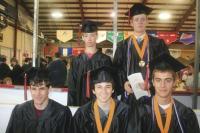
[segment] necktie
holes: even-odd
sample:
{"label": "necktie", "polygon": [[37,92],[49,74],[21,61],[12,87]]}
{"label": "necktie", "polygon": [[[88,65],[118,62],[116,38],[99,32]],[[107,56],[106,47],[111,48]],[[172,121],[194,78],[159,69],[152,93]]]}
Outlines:
{"label": "necktie", "polygon": [[137,37],[137,43],[140,45],[142,41],[142,38],[141,37]]}

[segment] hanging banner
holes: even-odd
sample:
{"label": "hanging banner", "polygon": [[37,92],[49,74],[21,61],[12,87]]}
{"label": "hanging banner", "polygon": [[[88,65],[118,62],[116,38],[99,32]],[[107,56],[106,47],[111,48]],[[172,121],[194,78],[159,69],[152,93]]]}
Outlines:
{"label": "hanging banner", "polygon": [[[106,39],[111,42],[113,43],[113,35],[114,35],[113,31],[109,31],[108,30]],[[124,33],[122,32],[118,32],[117,41],[118,42],[122,41],[124,38]]]}
{"label": "hanging banner", "polygon": [[131,31],[124,31],[124,40],[128,38],[129,36],[133,35],[133,32]]}
{"label": "hanging banner", "polygon": [[188,45],[195,42],[195,33],[193,32],[189,33],[182,33],[180,37],[179,41],[186,45]]}
{"label": "hanging banner", "polygon": [[99,43],[106,40],[106,31],[98,31],[97,36],[98,34],[97,38],[96,43]]}
{"label": "hanging banner", "polygon": [[73,37],[73,31],[71,30],[57,30],[56,35],[58,40],[59,40],[65,43],[66,42],[72,39]]}
{"label": "hanging banner", "polygon": [[77,56],[82,53],[84,53],[85,48],[73,48],[72,51],[72,55]]}
{"label": "hanging banner", "polygon": [[163,39],[167,45],[171,44],[171,43],[176,41],[178,38],[178,33],[176,32],[157,32],[157,34],[158,38]]}
{"label": "hanging banner", "polygon": [[51,44],[47,44],[44,48],[44,56],[49,56],[54,57],[55,53],[58,52],[58,47],[55,45]]}
{"label": "hanging banner", "polygon": [[63,56],[68,56],[72,55],[72,48],[69,48],[59,47],[59,51],[62,55]]}

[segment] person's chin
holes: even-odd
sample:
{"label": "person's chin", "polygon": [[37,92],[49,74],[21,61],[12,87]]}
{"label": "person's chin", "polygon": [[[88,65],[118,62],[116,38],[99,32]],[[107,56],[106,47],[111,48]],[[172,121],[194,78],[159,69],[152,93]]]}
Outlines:
{"label": "person's chin", "polygon": [[105,103],[109,101],[109,98],[102,98],[99,100],[103,103]]}

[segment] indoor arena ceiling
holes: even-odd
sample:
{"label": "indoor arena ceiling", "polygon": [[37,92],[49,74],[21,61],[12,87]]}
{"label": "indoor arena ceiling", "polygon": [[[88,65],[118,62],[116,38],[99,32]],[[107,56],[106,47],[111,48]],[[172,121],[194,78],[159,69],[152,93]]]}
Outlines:
{"label": "indoor arena ceiling", "polygon": [[[113,9],[113,0],[39,0],[39,28],[42,33],[50,38],[56,38],[56,30],[73,30],[78,33],[80,23],[83,21],[88,19],[105,23],[98,30],[105,30],[109,31],[113,30],[113,19],[110,14],[112,13]],[[117,22],[118,31],[125,31],[132,30],[128,23],[128,18],[124,14],[134,3],[139,2],[143,2],[148,6],[154,9],[149,16],[149,23],[147,27],[148,30],[159,31],[195,31],[195,9],[196,3],[195,5],[195,0],[118,0],[118,24]],[[26,9],[29,12],[30,16],[33,16],[33,12],[34,0],[21,0],[21,3]],[[171,18],[168,20],[160,20],[158,17],[161,12],[168,12],[171,14]],[[59,11],[64,14],[62,18],[52,18],[51,13],[54,11]]]}

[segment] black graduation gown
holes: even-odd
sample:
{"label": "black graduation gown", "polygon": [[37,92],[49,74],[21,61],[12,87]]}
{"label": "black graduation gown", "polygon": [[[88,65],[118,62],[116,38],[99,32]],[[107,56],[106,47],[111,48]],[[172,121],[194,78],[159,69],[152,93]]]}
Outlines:
{"label": "black graduation gown", "polygon": [[86,96],[86,78],[85,74],[90,70],[96,69],[102,66],[108,65],[106,66],[112,66],[112,62],[109,56],[108,56],[104,54],[99,51],[98,51],[90,58],[89,59],[85,53],[83,53],[73,59],[71,65],[69,72],[68,87],[69,87],[68,100],[68,105],[71,106],[79,106],[83,105],[89,101],[91,99],[87,99]]}
{"label": "black graduation gown", "polygon": [[[134,113],[130,117],[130,119],[128,127],[128,133],[133,133],[131,129],[136,128],[134,124],[135,124],[134,120],[135,120],[137,116],[137,119],[139,119],[137,122],[138,133],[160,133],[160,130],[156,121],[155,114],[156,113],[152,113],[152,98],[147,97],[143,97],[141,98],[137,101],[133,95],[130,95],[128,101],[129,106],[130,104],[131,112],[137,112],[138,114],[136,117]],[[182,126],[184,133],[200,133],[200,131],[197,118],[195,114],[192,110],[181,103],[174,99],[176,107],[180,122]],[[175,112],[175,108],[173,105],[172,117],[170,126],[169,131],[168,133],[182,133],[178,120],[177,116]],[[166,119],[166,115],[161,115],[162,120],[165,121]]]}
{"label": "black graduation gown", "polygon": [[10,77],[11,71],[8,65],[7,64],[2,62],[1,64],[0,62],[0,80],[2,80],[7,77]]}
{"label": "black graduation gown", "polygon": [[[120,79],[120,86],[123,90],[121,91],[124,92],[124,84],[126,80],[127,82],[127,64],[128,56],[127,58],[128,45],[130,38],[129,36],[129,38],[120,43],[117,48],[113,61],[113,66],[118,70],[118,74]],[[163,40],[148,35],[149,41],[149,46],[148,44],[149,50],[149,60],[151,60],[153,59],[162,53],[169,53],[168,47],[166,46]],[[134,73],[141,72],[143,76],[144,80],[145,79],[146,69],[146,67],[141,68],[140,66],[139,68],[139,61],[141,60],[132,42],[131,40],[129,51],[130,51],[130,63],[128,76]],[[148,63],[148,50],[146,49],[143,60],[147,63],[146,64]]]}
{"label": "black graduation gown", "polygon": [[[95,122],[93,106],[93,102],[89,102],[78,109],[73,118],[73,133],[98,133],[97,130],[97,128]],[[116,100],[115,102],[116,104],[115,112],[113,118],[109,132],[110,133],[126,133],[128,118],[129,107],[124,103]]]}
{"label": "black graduation gown", "polygon": [[34,105],[33,104],[33,100],[29,101],[19,105],[16,105],[12,113],[9,123],[7,127],[6,133],[71,133],[71,129],[70,128],[71,124],[72,116],[71,112],[68,107],[66,107],[50,99],[48,105],[42,114],[40,118],[37,118],[35,111]]}
{"label": "black graduation gown", "polygon": [[16,64],[13,68],[11,72],[11,76],[13,84],[16,85],[23,85],[24,83],[24,72],[22,68],[19,64]]}
{"label": "black graduation gown", "polygon": [[53,87],[64,87],[66,80],[67,70],[65,65],[63,61],[59,59],[52,61],[47,67],[47,69],[49,73],[49,78],[50,82]]}

